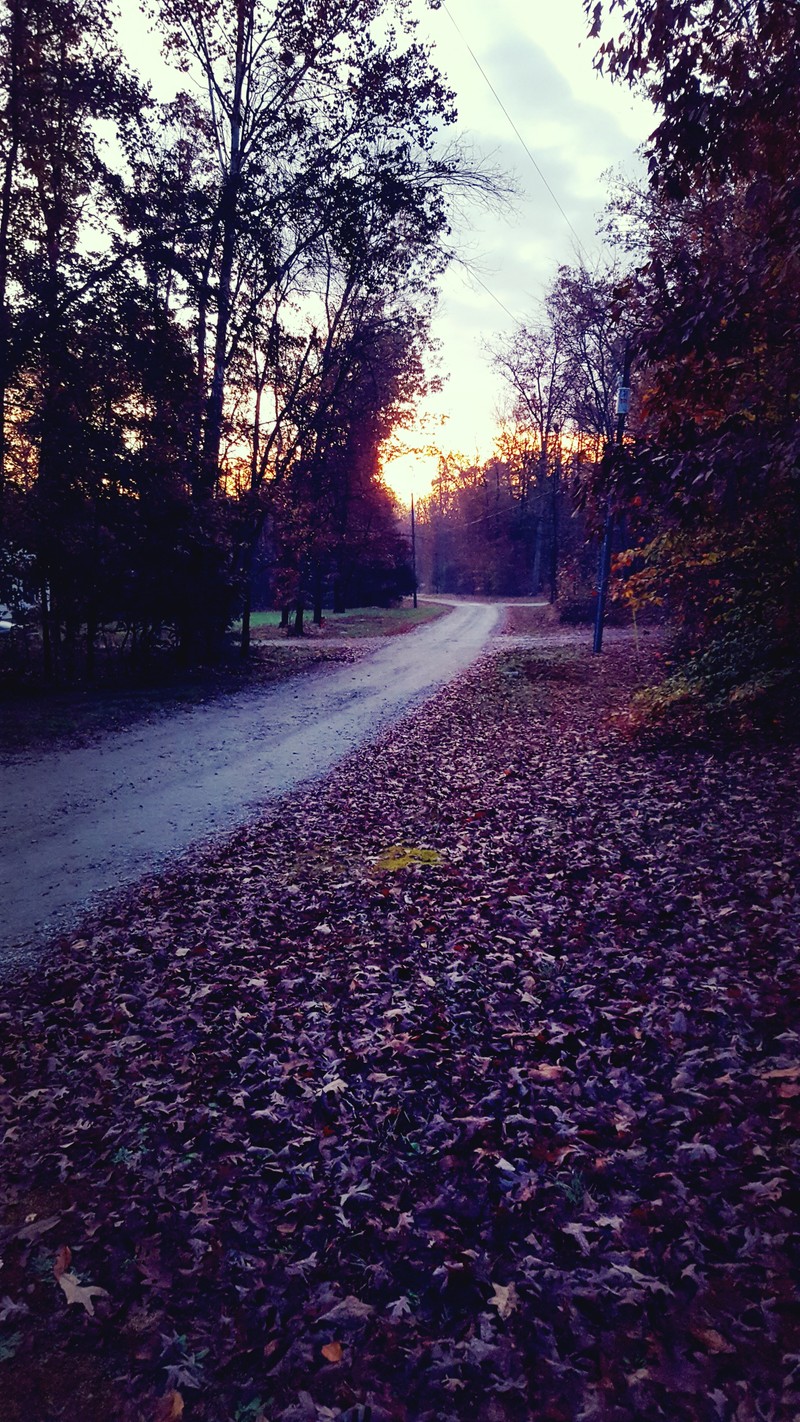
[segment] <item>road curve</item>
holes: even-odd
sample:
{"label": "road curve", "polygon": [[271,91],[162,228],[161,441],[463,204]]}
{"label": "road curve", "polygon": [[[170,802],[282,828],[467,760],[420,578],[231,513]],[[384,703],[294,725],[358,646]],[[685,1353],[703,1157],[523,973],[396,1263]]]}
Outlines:
{"label": "road curve", "polygon": [[471,663],[485,647],[501,611],[496,604],[458,604],[447,617],[390,641],[358,663],[321,669],[266,690],[246,692],[105,737],[95,745],[28,757],[0,768],[0,970],[35,960],[37,951],[53,933],[76,923],[83,911],[205,839],[253,820],[266,802],[330,768]]}

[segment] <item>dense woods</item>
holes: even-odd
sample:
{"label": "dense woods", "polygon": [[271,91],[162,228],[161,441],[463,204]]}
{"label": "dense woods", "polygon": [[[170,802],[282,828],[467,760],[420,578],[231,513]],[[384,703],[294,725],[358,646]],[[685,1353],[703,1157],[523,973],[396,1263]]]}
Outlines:
{"label": "dense woods", "polygon": [[482,182],[441,139],[454,114],[450,95],[407,20],[379,0],[347,0],[318,4],[165,0],[152,8],[155,35],[186,86],[172,102],[159,103],[126,64],[104,8],[90,0],[8,0],[3,9],[0,214],[0,385],[2,450],[0,598],[18,622],[40,629],[44,670],[55,680],[94,670],[100,648],[115,645],[141,656],[166,640],[187,660],[215,655],[234,614],[243,614],[245,651],[252,589],[301,608],[335,583],[338,605],[348,598],[356,569],[374,597],[408,589],[407,552],[397,536],[390,496],[378,478],[378,450],[387,433],[407,416],[426,386],[422,363],[435,278],[446,260],[448,192]]}
{"label": "dense woods", "polygon": [[680,662],[654,701],[659,714],[680,718],[701,704],[726,717],[774,712],[797,692],[800,502],[798,498],[800,261],[796,245],[800,166],[800,13],[793,3],[734,4],[729,1],[661,0],[654,5],[631,5],[617,33],[613,6],[604,31],[604,5],[586,6],[602,40],[598,62],[617,78],[647,87],[659,117],[650,145],[648,190],[618,195],[611,207],[610,229],[619,249],[629,256],[630,273],[619,294],[637,335],[640,403],[638,437],[630,457],[614,472],[611,493],[622,509],[638,502],[647,522],[643,545],[622,559],[631,600],[665,603],[678,627]]}

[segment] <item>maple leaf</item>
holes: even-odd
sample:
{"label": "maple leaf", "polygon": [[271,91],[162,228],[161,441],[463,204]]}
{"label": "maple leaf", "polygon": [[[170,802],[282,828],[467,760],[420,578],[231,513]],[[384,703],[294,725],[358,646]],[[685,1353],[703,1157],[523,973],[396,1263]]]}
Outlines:
{"label": "maple leaf", "polygon": [[401,1295],[398,1299],[388,1305],[387,1310],[392,1321],[397,1322],[403,1317],[412,1314],[412,1308],[409,1300],[405,1295]]}
{"label": "maple leaf", "polygon": [[108,1291],[100,1286],[92,1285],[82,1285],[74,1272],[62,1272],[58,1277],[58,1282],[66,1297],[67,1304],[78,1304],[82,1306],[89,1316],[94,1316],[94,1309],[93,1298],[108,1297]]}

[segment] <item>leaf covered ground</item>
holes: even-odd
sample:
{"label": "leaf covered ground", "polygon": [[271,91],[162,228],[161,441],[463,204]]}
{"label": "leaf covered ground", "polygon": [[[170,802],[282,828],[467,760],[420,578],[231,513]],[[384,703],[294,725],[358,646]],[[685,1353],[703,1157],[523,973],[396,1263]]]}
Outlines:
{"label": "leaf covered ground", "polygon": [[728,751],[639,750],[624,734],[624,703],[646,672],[623,633],[593,660],[580,636],[555,631],[491,655],[361,757],[220,848],[142,889],[61,949],[45,973],[8,991],[0,1015],[3,1162],[0,1189],[0,1416],[7,1422],[122,1418],[126,1422],[326,1422],[341,1417],[376,1422],[573,1422],[788,1422],[800,1412],[798,911],[798,750],[757,744]]}

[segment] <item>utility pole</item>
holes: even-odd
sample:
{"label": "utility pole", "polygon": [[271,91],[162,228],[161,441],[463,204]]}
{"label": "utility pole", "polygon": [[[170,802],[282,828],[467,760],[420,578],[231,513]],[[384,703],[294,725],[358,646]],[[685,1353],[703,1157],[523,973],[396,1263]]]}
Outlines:
{"label": "utility pole", "polygon": [[418,606],[417,595],[416,560],[415,512],[414,501],[414,496],[412,491],[411,498],[411,532],[412,554],[412,569],[414,585],[413,588],[413,606],[415,610]]}
{"label": "utility pole", "polygon": [[[602,649],[604,620],[610,573],[614,518],[611,508],[607,507],[599,564],[598,593],[594,632],[593,653],[598,655]],[[615,440],[618,447],[622,447],[625,425],[630,402],[631,352],[630,341],[627,337],[625,342],[622,381],[617,395],[616,412],[617,418]]]}

